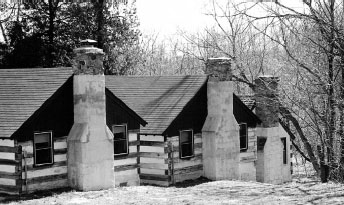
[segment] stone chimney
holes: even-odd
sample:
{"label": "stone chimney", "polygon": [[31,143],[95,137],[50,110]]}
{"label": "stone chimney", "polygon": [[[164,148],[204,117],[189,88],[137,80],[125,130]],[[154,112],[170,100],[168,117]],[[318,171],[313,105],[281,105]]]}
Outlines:
{"label": "stone chimney", "polygon": [[262,127],[268,128],[269,127],[277,127],[279,122],[278,117],[278,112],[279,106],[277,97],[278,95],[277,89],[278,85],[279,78],[278,77],[268,76],[259,76],[255,81],[255,85],[254,94],[256,102],[256,114],[262,121]]}
{"label": "stone chimney", "polygon": [[218,58],[209,58],[206,62],[206,67],[205,74],[209,75],[209,81],[228,81],[232,80],[231,60],[229,58],[225,57],[222,57]]}
{"label": "stone chimney", "polygon": [[233,82],[229,81],[231,77],[230,59],[226,58],[210,58],[206,64],[206,73],[210,75],[210,76],[207,86],[208,110],[208,115],[205,123],[202,129],[203,155],[203,162],[204,176],[212,180],[239,179],[239,156],[240,150],[239,131],[239,127],[234,117],[233,110]]}
{"label": "stone chimney", "polygon": [[91,40],[84,40],[80,48],[74,49],[75,55],[73,66],[74,73],[73,80],[74,114],[74,123],[67,140],[68,148],[68,175],[69,185],[75,189],[85,191],[107,189],[114,186],[113,141],[112,133],[108,128],[106,124],[105,89],[105,77],[103,73],[103,51],[89,44],[96,42]]}

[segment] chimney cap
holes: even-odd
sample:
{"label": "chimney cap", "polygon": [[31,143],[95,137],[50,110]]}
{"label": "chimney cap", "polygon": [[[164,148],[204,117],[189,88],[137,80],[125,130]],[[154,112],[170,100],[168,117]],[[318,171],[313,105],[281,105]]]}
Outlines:
{"label": "chimney cap", "polygon": [[85,39],[80,41],[81,47],[93,47],[97,42],[97,41],[90,39]]}
{"label": "chimney cap", "polygon": [[226,60],[230,61],[231,59],[228,57],[222,56],[224,57],[214,57],[208,58],[209,61],[213,61],[216,60],[214,61],[219,60]]}

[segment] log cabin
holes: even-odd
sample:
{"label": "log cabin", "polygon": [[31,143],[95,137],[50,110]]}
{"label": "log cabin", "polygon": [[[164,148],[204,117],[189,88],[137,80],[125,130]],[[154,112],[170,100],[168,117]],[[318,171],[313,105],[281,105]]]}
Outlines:
{"label": "log cabin", "polygon": [[290,157],[291,153],[290,138],[279,124],[276,103],[266,103],[266,97],[274,96],[269,92],[276,92],[278,78],[263,76],[256,80],[255,110],[246,106],[234,92],[229,59],[208,59],[206,75],[190,76],[106,76],[102,75],[102,50],[89,46],[75,49],[76,57],[72,68],[2,69],[0,75],[0,192],[14,194],[28,193],[43,190],[66,187],[84,191],[105,189],[117,186],[148,184],[166,186],[203,176],[213,180],[246,180],[273,183],[282,183],[291,180],[291,166]]}

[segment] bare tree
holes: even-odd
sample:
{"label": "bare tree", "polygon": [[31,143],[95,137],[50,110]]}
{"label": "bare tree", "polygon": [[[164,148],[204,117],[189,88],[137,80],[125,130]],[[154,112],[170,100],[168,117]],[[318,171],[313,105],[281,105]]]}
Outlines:
{"label": "bare tree", "polygon": [[[344,151],[343,126],[343,60],[343,6],[342,1],[328,0],[317,0],[313,1],[304,1],[301,9],[292,8],[278,1],[268,4],[254,4],[251,8],[259,6],[264,8],[267,14],[263,16],[254,16],[248,6],[240,12],[250,19],[250,24],[276,44],[284,52],[289,65],[287,69],[281,70],[285,78],[283,95],[281,97],[281,107],[280,112],[283,118],[287,119],[292,124],[287,129],[302,142],[302,146],[306,153],[305,157],[310,160],[314,168],[320,176],[322,181],[326,182],[328,178],[343,181],[343,157],[340,153]],[[263,29],[256,25],[261,20],[269,21],[268,26]],[[268,27],[270,32],[265,32]]]}

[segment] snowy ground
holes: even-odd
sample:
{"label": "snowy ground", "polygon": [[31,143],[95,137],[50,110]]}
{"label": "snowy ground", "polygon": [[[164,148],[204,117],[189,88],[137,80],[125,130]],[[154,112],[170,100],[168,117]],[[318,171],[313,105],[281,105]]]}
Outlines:
{"label": "snowy ground", "polygon": [[210,182],[206,180],[199,180],[182,184],[176,187],[171,187],[167,188],[150,186],[124,187],[103,191],[81,192],[72,191],[64,192],[56,192],[52,194],[47,193],[28,196],[20,201],[9,201],[0,196],[0,203],[7,203],[13,205],[21,204],[24,205],[38,205],[42,204],[57,205],[85,205],[130,204],[134,205],[149,204],[154,204],[158,205],[163,204],[204,204],[208,205],[219,204],[307,204],[344,204],[344,185],[340,184],[330,183],[323,184],[313,177],[314,173],[310,164],[294,160],[294,173],[292,182],[280,185],[273,185],[254,182],[230,181],[224,181]]}
{"label": "snowy ground", "polygon": [[12,204],[34,205],[43,204],[55,205],[60,204],[72,205],[85,204],[93,205],[100,204],[156,204],[205,204],[209,205],[214,204],[344,204],[344,186],[339,184],[330,183],[322,184],[315,180],[306,178],[296,179],[292,182],[281,185],[273,185],[254,182],[228,181],[207,182],[198,185],[181,188],[172,187],[166,188],[150,186],[124,187],[103,191],[81,192],[71,191],[37,199],[26,200],[15,202],[8,202]]}

